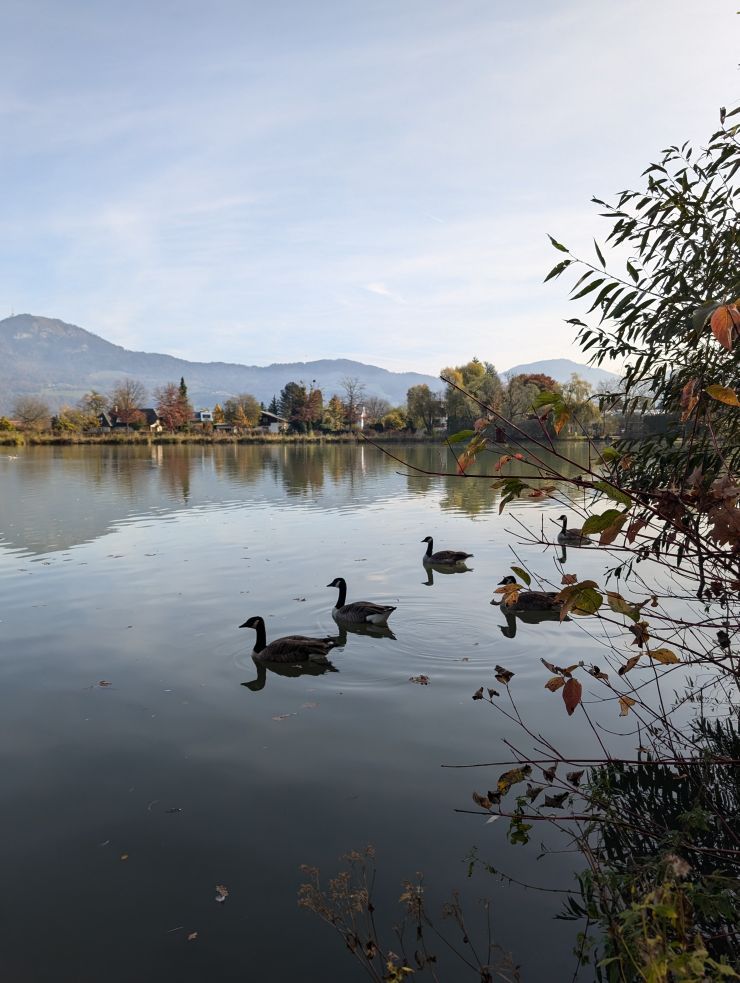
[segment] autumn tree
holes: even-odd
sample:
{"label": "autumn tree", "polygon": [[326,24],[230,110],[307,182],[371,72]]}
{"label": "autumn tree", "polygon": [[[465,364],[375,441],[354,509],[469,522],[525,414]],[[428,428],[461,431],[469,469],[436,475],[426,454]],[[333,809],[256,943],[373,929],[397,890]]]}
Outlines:
{"label": "autumn tree", "polygon": [[17,399],[13,408],[13,414],[23,427],[30,430],[41,430],[48,426],[50,421],[50,410],[48,405],[43,399],[33,396],[22,396]]}
{"label": "autumn tree", "polygon": [[109,404],[109,398],[104,394],[94,389],[92,389],[81,398],[78,405],[80,410],[96,418],[96,419],[105,411]]}
{"label": "autumn tree", "polygon": [[368,396],[364,403],[366,414],[366,424],[370,426],[376,426],[391,409],[391,405],[387,400],[377,396]]}
{"label": "autumn tree", "polygon": [[224,411],[220,404],[216,403],[213,409],[213,420],[214,424],[221,424],[225,422],[225,416]]}
{"label": "autumn tree", "polygon": [[252,395],[248,393],[243,393],[225,401],[223,408],[224,421],[241,429],[252,428],[258,425],[261,412],[259,401]]}
{"label": "autumn tree", "polygon": [[142,416],[140,409],[146,397],[146,389],[140,381],[129,378],[125,378],[118,381],[112,391],[109,405],[111,410],[115,415],[127,428],[134,424],[141,422]]}
{"label": "autumn tree", "polygon": [[157,412],[165,427],[173,432],[187,424],[192,417],[193,411],[188,399],[186,390],[184,396],[182,384],[178,386],[174,383],[169,383],[154,390]]}
{"label": "autumn tree", "polygon": [[[443,378],[455,384],[448,389],[446,396],[446,407],[450,430],[469,429],[482,414],[477,399],[494,408],[499,407],[503,389],[500,379],[493,364],[474,358],[467,363],[454,367],[444,368],[441,374]],[[455,386],[465,390],[461,392]],[[473,400],[467,394],[476,398]]]}
{"label": "autumn tree", "polygon": [[325,429],[331,432],[338,432],[345,429],[345,407],[340,397],[334,393],[324,408],[323,425]]}

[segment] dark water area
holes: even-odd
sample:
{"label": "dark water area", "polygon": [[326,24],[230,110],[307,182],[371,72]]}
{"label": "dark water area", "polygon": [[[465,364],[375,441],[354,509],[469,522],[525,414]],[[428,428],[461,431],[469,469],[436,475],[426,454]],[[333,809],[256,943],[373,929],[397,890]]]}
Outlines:
{"label": "dark water area", "polygon": [[[503,738],[527,749],[532,743],[518,727],[471,695],[480,685],[494,686],[494,664],[512,669],[519,711],[565,751],[587,756],[599,753],[584,717],[568,718],[558,697],[545,691],[541,656],[563,664],[596,658],[597,643],[576,623],[517,624],[513,639],[501,633],[507,622],[489,600],[514,559],[516,517],[554,535],[559,502],[520,503],[500,516],[492,482],[400,474],[402,467],[371,446],[27,448],[0,455],[0,729],[3,898],[0,922],[0,980],[14,983],[299,980],[309,983],[366,978],[331,930],[296,904],[302,863],[336,872],[341,853],[372,843],[377,850],[377,911],[382,927],[398,920],[401,881],[423,870],[432,914],[458,889],[474,926],[482,924],[478,900],[488,896],[496,939],[521,966],[522,980],[571,979],[574,925],[553,920],[563,897],[505,885],[478,871],[468,880],[466,856],[476,846],[481,857],[526,883],[563,887],[572,883],[573,856],[563,852],[537,860],[541,842],[556,844],[545,823],[524,849],[506,842],[506,819],[491,823],[453,810],[472,808],[471,792],[491,787],[502,768],[479,771],[443,769],[441,764],[507,759]],[[255,634],[237,628],[249,615],[264,615],[269,638],[291,633],[338,634],[330,613],[337,593],[324,587],[337,575],[347,578],[349,597],[398,605],[390,623],[395,638],[351,634],[332,654],[334,672],[258,678],[250,653]],[[429,574],[422,564],[425,535],[434,535],[435,548],[473,552],[467,573]],[[431,471],[451,467],[443,448],[403,448],[403,457]],[[581,551],[572,568],[581,576],[604,571],[598,551]],[[538,548],[516,546],[524,558],[554,577],[553,559]],[[469,978],[454,962],[441,977],[448,982]],[[230,889],[226,904],[214,902],[217,883]],[[423,673],[428,686],[409,681]]]}

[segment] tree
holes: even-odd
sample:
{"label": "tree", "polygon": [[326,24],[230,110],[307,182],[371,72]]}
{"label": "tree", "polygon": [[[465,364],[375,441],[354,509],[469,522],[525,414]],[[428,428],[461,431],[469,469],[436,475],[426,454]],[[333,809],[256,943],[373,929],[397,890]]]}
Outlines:
{"label": "tree", "polygon": [[192,417],[193,411],[186,394],[183,398],[183,388],[182,383],[179,387],[174,383],[169,383],[154,390],[157,412],[165,427],[172,432],[186,425]]}
{"label": "tree", "polygon": [[325,428],[331,432],[338,432],[345,429],[345,407],[342,401],[338,395],[334,394],[328,402],[324,410],[323,419],[323,424]]}
{"label": "tree", "polygon": [[273,396],[268,406],[268,411],[276,415],[279,415],[278,403],[276,395]]}
{"label": "tree", "polygon": [[385,415],[389,413],[392,407],[388,401],[378,396],[369,396],[364,403],[366,414],[366,424],[373,426],[377,425]]}
{"label": "tree", "polygon": [[[453,368],[444,368],[441,374],[444,379],[454,384],[448,388],[446,396],[446,406],[449,428],[454,431],[471,428],[477,419],[481,417],[483,411],[476,399],[495,409],[500,404],[503,388],[494,366],[488,362],[484,363],[474,358],[467,363]],[[460,392],[455,386],[462,388],[466,392]]]}
{"label": "tree", "polygon": [[213,409],[213,420],[214,424],[218,423],[221,424],[225,422],[225,416],[224,411],[220,404],[216,403]]}
{"label": "tree", "polygon": [[392,409],[382,417],[381,423],[384,430],[387,431],[402,430],[406,428],[407,414],[407,410],[403,407],[398,407]]}
{"label": "tree", "polygon": [[17,399],[13,408],[13,416],[19,420],[24,428],[34,430],[41,430],[48,426],[50,421],[50,410],[48,405],[42,398],[31,396],[22,396]]}
{"label": "tree", "polygon": [[432,435],[435,421],[444,411],[444,400],[437,394],[433,393],[425,383],[410,387],[407,393],[407,408],[408,418],[416,429],[423,428],[427,434]]}
{"label": "tree", "polygon": [[534,404],[541,391],[537,384],[529,380],[528,376],[522,374],[513,376],[507,380],[507,384],[503,392],[501,405],[503,415],[510,421],[525,418],[533,413]]}
{"label": "tree", "polygon": [[123,378],[114,386],[110,399],[110,408],[117,418],[129,428],[132,424],[139,423],[142,418],[140,408],[146,398],[146,389],[140,381],[129,378]]}
{"label": "tree", "polygon": [[243,393],[225,401],[223,408],[224,421],[240,428],[252,428],[257,426],[259,422],[261,411],[259,402],[254,396],[248,393]]}
{"label": "tree", "polygon": [[340,384],[345,393],[345,417],[350,429],[354,428],[359,418],[363,399],[366,387],[358,377],[347,377],[342,379]]}
{"label": "tree", "polygon": [[109,398],[105,395],[93,389],[84,395],[79,402],[79,407],[82,411],[91,415],[97,419],[106,409],[109,403]]}
{"label": "tree", "polygon": [[306,426],[307,432],[311,433],[314,425],[319,424],[323,417],[323,396],[320,389],[314,388],[315,384],[312,382],[311,387],[306,395],[306,399],[297,409],[296,420]]}

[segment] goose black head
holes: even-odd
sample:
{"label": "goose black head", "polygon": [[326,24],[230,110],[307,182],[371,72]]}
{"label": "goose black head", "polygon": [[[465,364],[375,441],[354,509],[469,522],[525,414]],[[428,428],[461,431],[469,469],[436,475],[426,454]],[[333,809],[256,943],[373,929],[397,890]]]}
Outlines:
{"label": "goose black head", "polygon": [[431,536],[427,536],[420,542],[424,543],[428,543],[433,542],[432,538]]}
{"label": "goose black head", "polygon": [[331,588],[340,588],[344,586],[346,587],[346,583],[344,579],[340,577],[339,578],[335,578],[332,582],[325,586]]}
{"label": "goose black head", "polygon": [[252,628],[256,629],[264,624],[262,617],[258,616],[254,616],[249,618],[246,622],[239,626],[241,628]]}
{"label": "goose black head", "polygon": [[499,582],[499,586],[503,585],[516,584],[516,579],[514,576],[508,575]]}

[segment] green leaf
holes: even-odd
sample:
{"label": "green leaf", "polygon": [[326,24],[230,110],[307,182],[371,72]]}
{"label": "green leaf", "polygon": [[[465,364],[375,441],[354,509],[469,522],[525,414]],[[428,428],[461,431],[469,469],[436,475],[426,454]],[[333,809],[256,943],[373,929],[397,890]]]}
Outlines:
{"label": "green leaf", "polygon": [[590,282],[589,284],[572,297],[571,300],[576,300],[588,294],[606,282],[605,278],[600,278]]}
{"label": "green leaf", "polygon": [[534,400],[533,404],[535,408],[538,408],[550,405],[556,406],[558,403],[562,403],[562,398],[561,394],[548,391],[541,391]]}
{"label": "green leaf", "polygon": [[552,236],[548,234],[550,241],[554,248],[555,248],[566,253],[570,251],[563,245],[555,240]]}
{"label": "green leaf", "polygon": [[607,509],[604,513],[590,516],[583,525],[582,531],[584,535],[589,535],[603,531],[615,523],[623,515],[619,510],[613,509]]}
{"label": "green leaf", "polygon": [[632,505],[632,499],[626,494],[618,489],[613,485],[608,482],[602,480],[594,483],[593,487],[615,501],[623,505],[628,507]]}
{"label": "green leaf", "polygon": [[605,260],[603,255],[596,240],[594,238],[594,245],[596,253],[603,268],[607,267],[606,266]]}
{"label": "green leaf", "polygon": [[472,430],[463,430],[447,437],[448,443],[456,443],[465,440],[469,439],[475,435],[476,431]]}
{"label": "green leaf", "polygon": [[531,578],[529,574],[522,568],[517,566],[512,566],[511,569],[528,587],[531,583]]}
{"label": "green leaf", "polygon": [[608,604],[611,610],[617,613],[623,614],[635,621],[639,620],[641,607],[630,602],[623,598],[619,593],[608,591],[606,593]]}
{"label": "green leaf", "polygon": [[557,277],[571,264],[572,260],[566,259],[557,264],[548,274],[545,278],[543,282],[546,282],[553,278]]}

